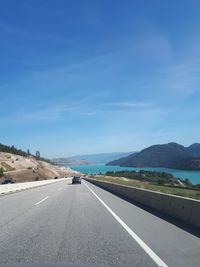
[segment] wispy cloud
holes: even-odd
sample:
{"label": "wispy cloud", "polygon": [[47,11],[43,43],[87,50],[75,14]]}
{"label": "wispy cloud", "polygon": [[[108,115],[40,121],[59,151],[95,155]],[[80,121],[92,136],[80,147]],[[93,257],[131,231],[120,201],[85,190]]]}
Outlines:
{"label": "wispy cloud", "polygon": [[175,97],[186,97],[194,93],[195,93],[198,88],[198,82],[200,81],[199,74],[199,69],[200,68],[195,65],[189,64],[177,64],[173,66],[164,70],[162,70],[158,85],[163,90],[167,93],[172,94],[174,98]]}
{"label": "wispy cloud", "polygon": [[106,104],[111,107],[122,108],[144,108],[149,107],[153,105],[153,103],[145,102],[129,102],[124,101],[120,102],[113,102]]}
{"label": "wispy cloud", "polygon": [[88,108],[85,104],[86,101],[87,103],[87,98],[78,100],[72,101],[67,102],[69,103],[62,103],[64,102],[58,104],[54,103],[53,105],[50,101],[50,103],[40,103],[38,106],[26,107],[21,108],[14,112],[15,113],[8,114],[4,117],[1,118],[1,122],[7,124],[17,124],[22,125],[20,124],[35,123],[46,123],[57,122],[63,119],[67,119],[70,115],[70,117],[76,116],[80,117],[85,116],[92,116],[96,114],[96,112],[92,108]]}

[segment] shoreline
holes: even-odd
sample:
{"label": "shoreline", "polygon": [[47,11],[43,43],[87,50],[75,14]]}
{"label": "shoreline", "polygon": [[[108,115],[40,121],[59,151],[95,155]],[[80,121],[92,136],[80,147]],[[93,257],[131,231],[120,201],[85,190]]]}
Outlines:
{"label": "shoreline", "polygon": [[188,170],[184,170],[165,168],[142,168],[126,167],[122,167],[114,165],[93,164],[91,165],[82,165],[70,166],[70,168],[76,171],[79,171],[85,174],[99,174],[100,172],[103,174],[104,174],[108,171],[113,171],[134,170],[138,171],[139,170],[144,170],[165,172],[170,173],[176,177],[177,178],[185,179],[189,179],[192,183],[193,185],[200,184],[200,170],[198,171]]}

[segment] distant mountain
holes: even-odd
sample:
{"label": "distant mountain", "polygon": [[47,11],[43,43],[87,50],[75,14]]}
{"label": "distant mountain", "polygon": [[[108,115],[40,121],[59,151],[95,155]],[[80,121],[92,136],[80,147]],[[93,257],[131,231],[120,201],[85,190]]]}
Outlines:
{"label": "distant mountain", "polygon": [[196,143],[192,144],[192,145],[188,147],[188,151],[192,154],[193,157],[200,157],[200,144],[199,143]]}
{"label": "distant mountain", "polygon": [[76,159],[68,158],[56,158],[51,160],[56,164],[64,166],[68,166],[83,165],[89,165],[94,163],[92,162],[88,162],[90,161]]}
{"label": "distant mountain", "polygon": [[116,165],[128,167],[161,167],[181,169],[190,170],[200,170],[200,144],[196,143],[188,147],[185,147],[179,144],[175,143],[167,143],[169,144],[155,145],[151,146],[147,148],[136,154],[132,154],[126,157],[121,158],[117,160],[111,161],[105,165]]}
{"label": "distant mountain", "polygon": [[107,162],[112,161],[121,157],[125,157],[131,154],[133,154],[133,152],[115,152],[111,153],[102,153],[98,154],[80,155],[74,156],[66,158],[59,158],[53,159],[54,162],[61,165],[80,165],[99,164],[104,164]]}

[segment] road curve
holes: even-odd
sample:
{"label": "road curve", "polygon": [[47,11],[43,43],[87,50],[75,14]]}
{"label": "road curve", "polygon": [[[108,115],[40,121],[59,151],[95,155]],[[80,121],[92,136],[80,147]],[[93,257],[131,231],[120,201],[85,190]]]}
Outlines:
{"label": "road curve", "polygon": [[188,267],[199,266],[200,258],[200,240],[199,238],[156,216],[112,194],[85,181],[80,185],[72,185],[70,180],[60,182],[0,197],[0,264],[10,263],[98,263],[107,266],[165,266]]}

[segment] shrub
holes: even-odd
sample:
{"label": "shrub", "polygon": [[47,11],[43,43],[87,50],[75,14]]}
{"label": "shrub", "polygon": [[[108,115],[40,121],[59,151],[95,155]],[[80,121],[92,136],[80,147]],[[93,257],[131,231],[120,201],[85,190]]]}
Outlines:
{"label": "shrub", "polygon": [[164,185],[165,184],[164,180],[159,179],[157,183],[159,185]]}
{"label": "shrub", "polygon": [[2,177],[4,173],[4,171],[2,167],[0,169],[0,177]]}

